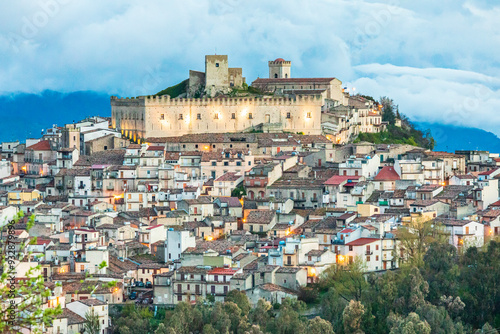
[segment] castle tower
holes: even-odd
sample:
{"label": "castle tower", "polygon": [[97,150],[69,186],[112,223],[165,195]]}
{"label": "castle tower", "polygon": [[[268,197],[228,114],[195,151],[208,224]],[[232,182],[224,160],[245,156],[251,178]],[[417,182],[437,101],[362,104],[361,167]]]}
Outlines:
{"label": "castle tower", "polygon": [[269,77],[270,79],[281,78],[290,78],[291,76],[291,61],[285,61],[285,60],[281,58],[277,58],[276,60],[268,62],[269,66]]}
{"label": "castle tower", "polygon": [[205,85],[206,89],[223,90],[229,88],[228,71],[228,55],[205,55]]}

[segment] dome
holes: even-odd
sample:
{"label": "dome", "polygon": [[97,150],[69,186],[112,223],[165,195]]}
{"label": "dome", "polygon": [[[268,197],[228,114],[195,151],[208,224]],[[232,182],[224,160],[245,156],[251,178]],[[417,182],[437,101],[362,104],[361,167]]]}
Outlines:
{"label": "dome", "polygon": [[277,62],[284,62],[286,61],[282,58],[278,58],[274,61]]}

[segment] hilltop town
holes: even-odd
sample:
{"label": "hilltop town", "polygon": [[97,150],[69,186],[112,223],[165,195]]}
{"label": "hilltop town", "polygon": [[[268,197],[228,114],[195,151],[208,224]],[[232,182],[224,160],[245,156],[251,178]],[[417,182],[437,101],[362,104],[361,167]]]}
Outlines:
{"label": "hilltop town", "polygon": [[[20,212],[26,214],[12,225],[17,242],[33,240],[17,261],[16,280],[23,280],[33,266],[51,292],[44,302],[43,308],[61,307],[63,311],[45,331],[52,333],[77,333],[82,330],[86,314],[92,310],[98,315],[101,333],[111,328],[109,305],[137,303],[173,307],[182,302],[223,302],[233,289],[244,293],[253,307],[262,299],[277,305],[287,298],[300,299],[304,289],[315,285],[328,270],[361,263],[364,274],[394,272],[414,255],[403,241],[404,233],[417,224],[431,223],[458,252],[482,246],[500,234],[500,154],[484,151],[437,152],[417,144],[413,138],[383,144],[359,140],[391,131],[409,132],[409,124],[399,115],[384,121],[385,104],[349,91],[338,78],[294,78],[291,73],[292,62],[279,58],[268,62],[269,76],[247,84],[241,68],[229,68],[227,55],[206,55],[204,72],[189,70],[189,80],[157,94],[127,98],[110,97],[111,117],[94,117],[44,130],[41,137],[1,143],[0,180],[0,225],[5,225]],[[4,245],[8,234],[4,228],[0,238]],[[33,227],[28,223],[31,215],[35,215]]]}

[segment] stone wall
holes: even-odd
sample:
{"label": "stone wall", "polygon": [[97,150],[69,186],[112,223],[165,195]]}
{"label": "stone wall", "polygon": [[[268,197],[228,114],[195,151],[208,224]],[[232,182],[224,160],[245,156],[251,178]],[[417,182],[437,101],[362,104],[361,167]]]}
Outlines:
{"label": "stone wall", "polygon": [[300,132],[307,134],[321,134],[321,109],[322,101],[321,96],[298,96],[294,99],[288,98],[227,98],[213,99],[209,98],[193,99],[172,99],[168,96],[119,99],[111,96],[113,127],[122,131],[124,135],[130,138],[136,136],[141,138],[154,137],[168,137],[196,133],[240,132],[260,124],[273,124],[274,129],[279,122],[282,131],[286,131],[295,133]]}

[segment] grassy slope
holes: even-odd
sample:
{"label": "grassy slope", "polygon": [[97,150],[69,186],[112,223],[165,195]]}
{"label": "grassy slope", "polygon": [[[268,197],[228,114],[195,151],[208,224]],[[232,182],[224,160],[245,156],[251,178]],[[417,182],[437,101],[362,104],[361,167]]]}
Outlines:
{"label": "grassy slope", "polygon": [[180,95],[187,92],[188,87],[189,79],[187,79],[173,86],[167,88],[161,91],[156,94],[157,96],[168,95],[172,98],[175,98]]}

